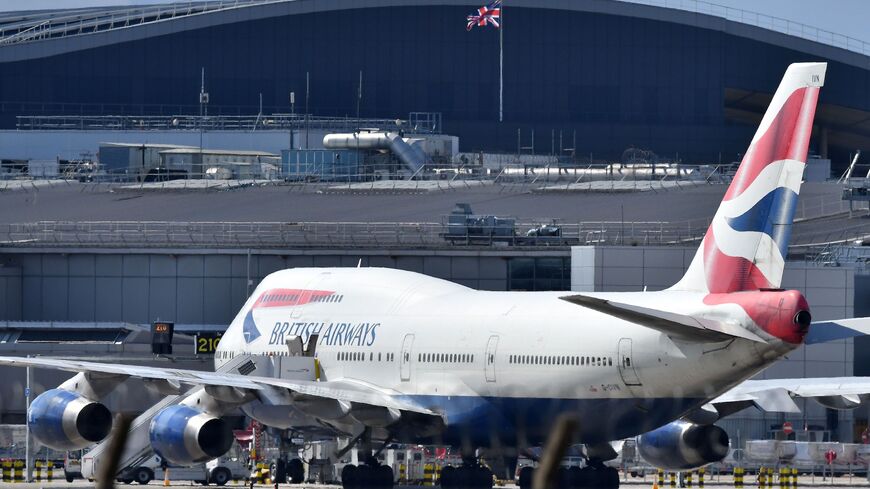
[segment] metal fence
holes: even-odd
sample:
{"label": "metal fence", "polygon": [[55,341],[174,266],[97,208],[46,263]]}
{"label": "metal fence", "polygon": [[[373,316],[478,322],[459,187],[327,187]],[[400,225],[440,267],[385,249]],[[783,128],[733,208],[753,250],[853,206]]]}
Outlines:
{"label": "metal fence", "polygon": [[[334,117],[320,116],[292,113],[282,113],[235,115],[222,114],[201,116],[183,113],[173,113],[162,115],[38,115],[16,116],[16,129],[23,130],[116,130],[123,131],[136,130],[239,131],[278,130],[353,131],[361,127],[374,128],[390,131],[401,131],[416,134],[439,134],[441,126],[441,113],[424,113],[416,112],[410,114],[407,120],[393,119]],[[170,109],[181,109],[181,107],[170,107]],[[125,108],[118,107],[122,112]]]}
{"label": "metal fence", "polygon": [[[382,248],[485,247],[512,246],[525,248],[579,245],[695,245],[702,239],[709,225],[707,219],[678,222],[631,222],[611,221],[560,223],[561,235],[557,238],[525,236],[525,232],[540,225],[541,221],[516,223],[516,236],[490,237],[479,235],[465,237],[445,236],[447,228],[443,223],[417,222],[178,222],[154,221],[44,221],[29,223],[0,224],[0,247],[45,247],[68,246],[111,248],[140,247],[273,248],[314,248],[335,247]],[[810,227],[795,234],[790,250],[797,252],[821,248],[831,244],[849,243],[870,236],[870,223],[860,223],[852,226],[817,229]]]}

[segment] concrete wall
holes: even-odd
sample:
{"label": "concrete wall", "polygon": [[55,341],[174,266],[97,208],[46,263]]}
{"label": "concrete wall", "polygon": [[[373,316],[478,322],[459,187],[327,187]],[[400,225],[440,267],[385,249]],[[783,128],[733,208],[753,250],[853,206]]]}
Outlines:
{"label": "concrete wall", "polygon": [[[669,287],[679,280],[695,255],[696,247],[572,247],[572,291],[626,291],[659,290]],[[782,284],[784,288],[801,290],[809,302],[814,320],[839,319],[853,316],[856,300],[855,269],[847,267],[822,267],[801,261],[788,261],[784,272]],[[852,340],[843,340],[798,348],[760,374],[757,378],[778,378],[852,376],[854,371],[854,346]],[[829,412],[813,401],[799,401],[803,414],[797,417],[763,413],[753,408],[731,416],[723,425],[727,427],[732,436],[739,432],[743,438],[766,438],[767,430],[772,426],[779,426],[787,419],[792,421],[796,427],[803,427],[806,423],[823,425],[830,424],[826,416],[833,416],[840,421],[836,436],[845,441],[852,441],[853,411]],[[870,294],[870,290],[860,290],[862,300]],[[865,417],[866,407],[859,410],[861,418]]]}

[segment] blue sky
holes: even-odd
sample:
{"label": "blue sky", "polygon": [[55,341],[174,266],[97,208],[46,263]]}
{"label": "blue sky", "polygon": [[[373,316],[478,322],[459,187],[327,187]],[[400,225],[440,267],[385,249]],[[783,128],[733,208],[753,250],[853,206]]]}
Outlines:
{"label": "blue sky", "polygon": [[[778,17],[813,26],[865,41],[870,43],[870,1],[866,0],[713,0],[712,3]],[[29,9],[68,8],[85,6],[130,5],[165,3],[167,0],[0,0],[0,11],[20,10],[25,4]],[[641,3],[666,4],[679,4],[681,0],[635,0]],[[692,4],[691,0],[684,0],[686,4]],[[505,4],[510,5],[510,0],[506,0]]]}

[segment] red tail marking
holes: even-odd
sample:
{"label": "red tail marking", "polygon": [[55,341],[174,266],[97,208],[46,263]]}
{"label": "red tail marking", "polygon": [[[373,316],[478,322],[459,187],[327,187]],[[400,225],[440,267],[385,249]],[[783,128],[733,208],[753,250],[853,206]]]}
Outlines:
{"label": "red tail marking", "polygon": [[805,298],[799,291],[793,290],[786,291],[750,291],[708,295],[703,299],[706,305],[735,304],[741,307],[753,321],[767,333],[788,343],[797,344],[802,342],[808,328],[797,324],[795,320],[797,313],[801,311],[809,311],[809,306]]}
{"label": "red tail marking", "polygon": [[776,161],[787,159],[792,159],[805,162],[812,127],[812,123],[819,91],[818,87],[796,89],[786,101],[763,135],[748,150],[723,200],[729,200],[741,194],[757,177],[765,167]]}

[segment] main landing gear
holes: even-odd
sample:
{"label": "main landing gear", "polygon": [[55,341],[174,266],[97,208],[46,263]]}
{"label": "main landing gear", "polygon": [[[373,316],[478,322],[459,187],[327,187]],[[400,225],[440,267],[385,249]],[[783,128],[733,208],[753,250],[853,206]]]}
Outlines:
{"label": "main landing gear", "polygon": [[386,465],[381,465],[375,460],[358,466],[349,464],[342,469],[341,476],[343,489],[392,489],[394,481],[394,474],[392,468]]}
{"label": "main landing gear", "polygon": [[360,453],[365,454],[363,462],[359,465],[348,464],[342,469],[341,476],[342,489],[392,489],[394,482],[394,472],[390,466],[380,464],[376,456],[388,445],[389,440],[374,454],[372,448],[371,429],[366,427],[359,435],[349,442],[347,446],[336,455],[341,458],[353,445],[358,446]]}
{"label": "main landing gear", "polygon": [[493,485],[493,473],[487,468],[475,462],[469,463],[465,463],[460,467],[447,466],[442,469],[440,477],[440,484],[443,489],[492,489]]}
{"label": "main landing gear", "polygon": [[[599,463],[594,463],[582,468],[576,466],[572,467],[559,467],[558,472],[558,484],[557,489],[618,489],[620,484],[618,470]],[[530,489],[535,469],[531,467],[523,467],[519,472],[519,489]]]}

